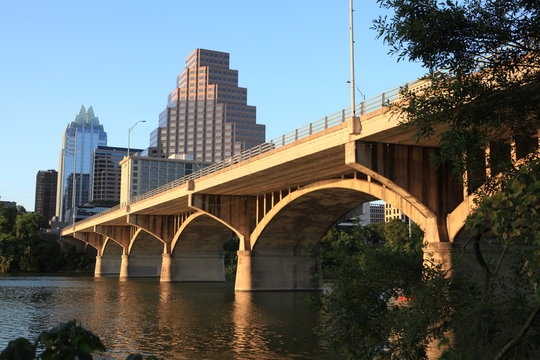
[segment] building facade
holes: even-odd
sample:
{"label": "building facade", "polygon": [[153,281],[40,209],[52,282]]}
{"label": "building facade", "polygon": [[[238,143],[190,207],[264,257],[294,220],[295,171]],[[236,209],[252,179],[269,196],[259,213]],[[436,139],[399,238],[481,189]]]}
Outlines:
{"label": "building facade", "polygon": [[384,222],[388,222],[395,219],[401,220],[401,221],[406,223],[410,223],[410,219],[398,209],[387,203],[385,204],[384,215]]}
{"label": "building facade", "polygon": [[238,71],[229,68],[229,53],[200,49],[196,49],[186,58],[186,67],[178,77],[176,89],[169,94],[167,108],[159,115],[159,127],[150,134],[150,146],[146,154],[166,158],[175,154],[188,158],[192,156],[197,161],[215,162],[230,157],[265,141],[265,126],[256,123],[256,108],[247,104],[247,89],[238,86]]}
{"label": "building facade", "polygon": [[167,159],[161,158],[157,158],[137,156],[132,156],[128,159],[124,159],[121,163],[122,169],[122,184],[120,201],[124,203],[128,201],[128,188],[131,188],[131,198],[145,193],[187,175],[197,171],[211,164],[210,162],[203,162],[190,159],[183,159],[177,155]]}
{"label": "building facade", "polygon": [[57,187],[56,216],[59,221],[65,221],[70,220],[66,215],[67,210],[74,206],[80,206],[89,202],[92,194],[91,188],[92,157],[95,149],[99,146],[107,146],[107,135],[91,107],[86,110],[84,106],[81,106],[80,112],[75,118],[67,127],[62,138],[62,147],[59,154],[58,181]]}
{"label": "building facade", "polygon": [[366,202],[350,211],[343,217],[343,222],[339,224],[342,226],[352,226],[357,223],[364,225],[380,223],[385,221],[385,204],[378,203],[372,202]]}
{"label": "building facade", "polygon": [[[120,163],[127,154],[128,149],[119,147],[98,146],[94,151],[92,159],[92,175],[91,180],[92,186],[92,193],[91,202],[95,204],[110,204],[111,206],[119,203],[120,199],[121,175],[121,168]],[[130,155],[138,154],[144,150],[139,149],[130,149]]]}
{"label": "building facade", "polygon": [[34,212],[42,214],[49,220],[55,215],[56,207],[56,202],[57,182],[58,172],[55,170],[39,170],[36,176],[35,207]]}

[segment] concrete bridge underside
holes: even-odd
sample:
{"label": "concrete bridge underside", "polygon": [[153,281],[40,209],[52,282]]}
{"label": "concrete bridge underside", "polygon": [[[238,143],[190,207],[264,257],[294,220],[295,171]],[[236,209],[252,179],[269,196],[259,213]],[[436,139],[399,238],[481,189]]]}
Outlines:
{"label": "concrete bridge underside", "polygon": [[364,202],[380,199],[396,207],[413,220],[425,233],[425,252],[450,268],[456,238],[472,207],[472,200],[461,184],[452,178],[447,167],[433,165],[430,158],[438,152],[436,138],[422,144],[412,144],[409,132],[383,110],[363,117],[361,122],[355,118],[280,148],[273,150],[106,214],[80,222],[64,229],[62,235],[80,239],[98,250],[95,276],[117,276],[121,279],[139,276],[159,277],[161,281],[224,281],[223,244],[235,234],[239,239],[238,262],[235,288],[239,291],[316,289],[319,285],[312,282],[312,276],[317,270],[309,256],[306,245],[317,242],[347,212]]}

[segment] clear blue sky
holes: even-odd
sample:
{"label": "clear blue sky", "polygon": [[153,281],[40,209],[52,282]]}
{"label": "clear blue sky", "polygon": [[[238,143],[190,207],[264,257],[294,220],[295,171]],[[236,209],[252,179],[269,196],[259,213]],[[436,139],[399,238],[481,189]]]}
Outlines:
{"label": "clear blue sky", "polygon": [[[143,1],[105,0],[0,0],[0,132],[1,136],[0,191],[1,200],[16,202],[34,211],[35,179],[38,170],[57,169],[62,132],[78,112],[81,105],[92,106],[108,134],[108,145],[126,147],[127,129],[137,120],[147,120],[132,132],[131,147],[147,148],[149,133],[156,128],[158,115],[165,107],[168,93],[175,88],[176,77],[183,69],[186,56],[196,47],[230,52],[231,68],[239,70],[239,85],[248,89],[248,104],[257,106],[257,121],[267,125],[267,140],[349,106],[349,63],[348,0],[298,0],[292,1],[208,0],[204,1],[164,0]],[[369,98],[421,76],[424,72],[419,65],[403,62],[387,55],[388,49],[370,28],[373,19],[383,13],[374,0],[356,1],[355,26],[356,48],[356,79],[358,87]]]}

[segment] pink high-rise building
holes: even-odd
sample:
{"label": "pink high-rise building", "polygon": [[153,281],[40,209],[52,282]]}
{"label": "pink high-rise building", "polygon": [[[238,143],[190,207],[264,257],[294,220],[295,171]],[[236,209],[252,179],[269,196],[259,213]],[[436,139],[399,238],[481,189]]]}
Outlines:
{"label": "pink high-rise building", "polygon": [[214,162],[230,157],[265,141],[265,125],[256,124],[256,107],[247,105],[247,89],[238,86],[238,71],[229,68],[229,53],[200,49],[196,49],[186,58],[186,67],[177,78],[177,88],[169,94],[167,107],[160,115],[158,128],[151,133],[149,156],[167,157],[174,155],[187,159]]}

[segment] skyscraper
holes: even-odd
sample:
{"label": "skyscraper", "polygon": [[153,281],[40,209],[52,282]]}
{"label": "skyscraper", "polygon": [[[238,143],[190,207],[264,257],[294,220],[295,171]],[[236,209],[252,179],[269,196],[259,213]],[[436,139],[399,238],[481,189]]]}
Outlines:
{"label": "skyscraper", "polygon": [[[73,204],[73,191],[75,194],[75,206],[79,206],[88,202],[91,197],[91,185],[90,183],[92,167],[92,156],[95,149],[99,146],[107,146],[107,135],[91,107],[86,110],[84,106],[81,106],[80,112],[75,118],[67,127],[62,138],[62,146],[59,156],[59,162],[56,209],[56,215],[60,221],[67,221],[65,214],[68,209],[72,208]],[[75,193],[73,189],[75,183]]]}
{"label": "skyscraper", "polygon": [[37,172],[36,181],[35,206],[35,212],[43,214],[49,221],[55,214],[55,210],[57,186],[57,176],[58,174],[56,170],[41,170]]}
{"label": "skyscraper", "polygon": [[[120,202],[121,170],[120,163],[127,154],[127,148],[112,147],[104,146],[98,146],[94,151],[92,159],[92,203],[109,203],[111,204]],[[144,150],[139,149],[130,149],[130,155],[138,154]]]}
{"label": "skyscraper", "polygon": [[166,157],[176,154],[187,159],[192,158],[199,161],[218,161],[265,142],[265,125],[256,124],[256,108],[247,104],[247,89],[238,87],[238,71],[229,68],[229,53],[200,49],[196,49],[186,58],[186,66],[177,79],[177,88],[169,94],[167,107],[160,115],[158,128],[151,133],[149,154],[153,156]]}

